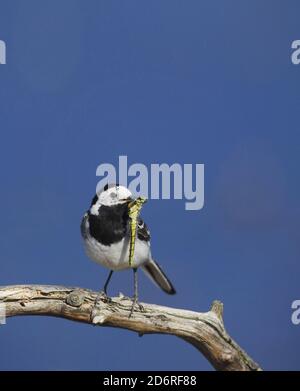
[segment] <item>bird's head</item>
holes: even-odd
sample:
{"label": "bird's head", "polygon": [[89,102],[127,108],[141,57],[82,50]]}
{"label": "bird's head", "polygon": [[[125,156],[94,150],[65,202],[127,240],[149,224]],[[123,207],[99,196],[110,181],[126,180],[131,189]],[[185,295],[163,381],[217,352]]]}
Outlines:
{"label": "bird's head", "polygon": [[102,205],[105,206],[114,206],[122,204],[127,204],[133,200],[131,191],[124,186],[116,184],[110,184],[112,185],[107,185],[97,194],[94,197],[91,204],[90,211],[91,214],[98,215],[99,209]]}

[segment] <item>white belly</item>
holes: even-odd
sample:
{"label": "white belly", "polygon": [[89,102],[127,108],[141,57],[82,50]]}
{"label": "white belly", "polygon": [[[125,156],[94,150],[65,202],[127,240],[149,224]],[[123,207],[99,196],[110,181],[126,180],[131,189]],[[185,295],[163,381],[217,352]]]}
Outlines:
{"label": "white belly", "polygon": [[103,245],[95,239],[89,235],[84,241],[86,253],[92,260],[112,270],[122,270],[130,268],[138,267],[151,259],[151,255],[150,246],[149,242],[142,241],[137,238],[135,244],[135,248],[133,262],[132,266],[129,266],[129,238],[123,239],[119,242],[112,244],[108,246]]}

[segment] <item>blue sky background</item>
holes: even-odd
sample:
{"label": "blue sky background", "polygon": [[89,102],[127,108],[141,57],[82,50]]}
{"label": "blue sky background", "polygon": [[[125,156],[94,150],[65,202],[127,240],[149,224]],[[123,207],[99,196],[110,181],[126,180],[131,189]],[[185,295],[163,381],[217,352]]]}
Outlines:
{"label": "blue sky background", "polygon": [[[300,38],[300,4],[296,1],[195,1],[134,1],[0,0],[0,38],[7,44],[7,64],[0,66],[0,215],[0,285],[31,283],[81,286],[97,290],[102,287],[107,271],[87,259],[83,251],[79,229],[80,219],[89,204],[98,180],[95,175],[96,166],[104,162],[117,164],[119,155],[128,155],[128,163],[205,163],[205,207],[199,211],[184,211],[184,201],[151,201],[144,208],[143,215],[151,229],[153,253],[174,283],[179,294],[169,298],[140,273],[140,297],[143,301],[206,312],[214,299],[223,300],[225,325],[232,337],[266,370],[299,369],[300,327],[291,323],[291,302],[299,297],[300,215],[299,198],[300,134],[299,130],[300,66],[291,64],[291,42]],[[98,328],[54,318],[27,317],[8,319],[7,325],[0,328],[0,369],[34,370],[184,370],[211,369],[210,364],[190,345],[174,337],[151,335],[139,338],[136,334],[118,329]],[[110,287],[110,294],[132,293],[132,276],[130,272],[115,274]]]}

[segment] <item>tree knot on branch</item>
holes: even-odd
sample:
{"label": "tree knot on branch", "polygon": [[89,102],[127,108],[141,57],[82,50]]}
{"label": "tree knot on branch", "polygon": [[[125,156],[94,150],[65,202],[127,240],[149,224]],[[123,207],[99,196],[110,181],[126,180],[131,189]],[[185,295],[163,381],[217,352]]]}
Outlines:
{"label": "tree knot on branch", "polygon": [[67,295],[66,299],[66,303],[71,306],[74,307],[80,307],[83,303],[85,298],[85,294],[79,289],[75,289]]}

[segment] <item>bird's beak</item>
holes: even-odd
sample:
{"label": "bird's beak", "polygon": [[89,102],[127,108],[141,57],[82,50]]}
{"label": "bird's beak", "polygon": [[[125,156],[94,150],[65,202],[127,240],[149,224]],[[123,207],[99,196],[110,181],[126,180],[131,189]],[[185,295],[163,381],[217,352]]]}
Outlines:
{"label": "bird's beak", "polygon": [[119,200],[125,203],[129,203],[128,204],[133,201],[134,201],[132,197],[129,197],[127,198]]}
{"label": "bird's beak", "polygon": [[128,206],[130,208],[135,205],[142,205],[147,202],[147,199],[144,197],[138,197],[135,199],[131,199],[131,202],[129,199]]}

